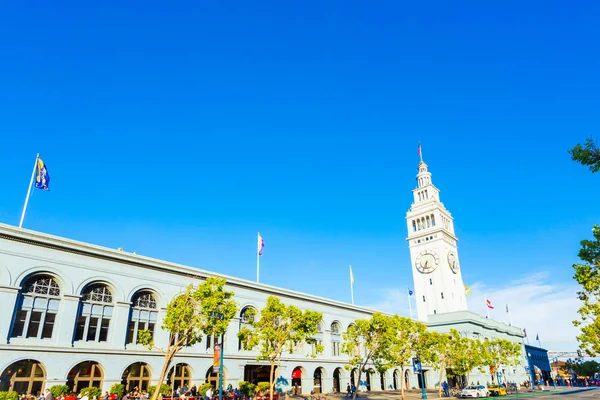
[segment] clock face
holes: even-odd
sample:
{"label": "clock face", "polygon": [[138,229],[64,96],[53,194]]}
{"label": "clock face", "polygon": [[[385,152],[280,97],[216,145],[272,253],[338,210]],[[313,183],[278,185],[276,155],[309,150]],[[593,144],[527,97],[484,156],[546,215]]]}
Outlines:
{"label": "clock face", "polygon": [[437,267],[439,263],[439,258],[434,252],[430,251],[424,251],[419,254],[416,259],[415,267],[422,273],[430,273],[434,271]]}
{"label": "clock face", "polygon": [[448,254],[448,262],[451,269],[454,274],[458,273],[459,269],[458,259],[456,255],[453,251],[450,251]]}

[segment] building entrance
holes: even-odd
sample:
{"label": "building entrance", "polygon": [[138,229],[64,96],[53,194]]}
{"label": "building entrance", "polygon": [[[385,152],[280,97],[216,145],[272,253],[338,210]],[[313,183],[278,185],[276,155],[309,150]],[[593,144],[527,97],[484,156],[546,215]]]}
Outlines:
{"label": "building entrance", "polygon": [[256,384],[260,382],[269,382],[270,366],[266,365],[246,365],[244,368],[244,380],[251,383]]}

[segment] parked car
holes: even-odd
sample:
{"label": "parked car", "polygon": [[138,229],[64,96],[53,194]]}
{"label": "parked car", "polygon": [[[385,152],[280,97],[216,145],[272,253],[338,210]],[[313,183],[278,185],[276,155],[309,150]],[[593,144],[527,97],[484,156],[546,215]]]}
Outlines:
{"label": "parked car", "polygon": [[486,387],[482,385],[471,385],[466,387],[460,392],[459,397],[462,398],[474,398],[489,397],[490,393]]}
{"label": "parked car", "polygon": [[507,392],[506,388],[496,384],[491,384],[487,386],[487,388],[490,394],[490,396],[506,396]]}

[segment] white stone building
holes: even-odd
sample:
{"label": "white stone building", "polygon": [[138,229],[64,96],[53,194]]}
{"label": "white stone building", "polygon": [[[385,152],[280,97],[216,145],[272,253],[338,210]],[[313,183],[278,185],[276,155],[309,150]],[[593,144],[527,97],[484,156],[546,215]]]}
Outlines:
{"label": "white stone building", "polygon": [[[116,382],[143,389],[156,383],[164,360],[163,356],[136,343],[137,330],[153,329],[156,345],[163,346],[169,336],[160,327],[167,303],[190,283],[197,284],[209,276],[221,276],[214,273],[28,230],[0,224],[0,390],[35,393],[56,384],[68,384],[74,391],[92,385],[107,390]],[[453,327],[472,337],[503,337],[523,344],[522,330],[489,320],[468,311],[458,261],[452,218],[439,200],[439,191],[432,185],[426,164],[420,163],[417,177],[418,188],[414,190],[415,201],[407,216],[418,317],[432,328],[443,332]],[[283,356],[278,386],[284,390],[298,384],[303,393],[343,391],[356,375],[343,369],[348,357],[340,353],[341,335],[356,318],[369,318],[374,311],[345,303],[226,276],[228,289],[233,290],[241,311],[229,326],[224,343],[224,386],[230,383],[235,387],[240,380],[256,382],[268,380],[268,364],[256,362],[256,352],[242,350],[236,334],[244,320],[244,310],[251,306],[260,311],[269,295],[278,295],[284,302],[323,312],[323,324],[318,338],[326,350],[315,359],[305,357],[307,352]],[[175,387],[217,380],[217,374],[212,373],[214,338],[206,338],[202,342],[179,353],[167,381]],[[385,390],[419,386],[420,382],[410,366],[403,371],[396,367],[382,375],[370,369],[359,387],[364,390]],[[522,366],[505,370],[506,379],[520,381],[528,379]],[[439,385],[438,373],[425,369],[426,386]],[[486,376],[473,375],[472,379],[487,381]]]}

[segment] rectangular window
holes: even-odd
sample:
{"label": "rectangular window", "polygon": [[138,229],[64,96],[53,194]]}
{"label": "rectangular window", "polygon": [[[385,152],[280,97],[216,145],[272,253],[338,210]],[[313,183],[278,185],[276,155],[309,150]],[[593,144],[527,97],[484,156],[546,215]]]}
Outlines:
{"label": "rectangular window", "polygon": [[211,347],[212,339],[213,337],[210,335],[207,336],[206,345],[206,350],[211,349],[212,345]]}
{"label": "rectangular window", "polygon": [[99,341],[102,342],[106,342],[107,340],[109,327],[110,319],[104,318],[103,318],[101,322],[100,332]]}
{"label": "rectangular window", "polygon": [[153,323],[149,323],[148,325],[148,329],[150,333],[152,339],[153,337],[155,324]]}
{"label": "rectangular window", "polygon": [[[146,329],[146,323],[144,322],[138,322],[138,334],[141,331]],[[137,342],[137,337],[136,340]]]}
{"label": "rectangular window", "polygon": [[37,337],[38,335],[41,319],[42,313],[38,311],[32,311],[27,332],[27,337]]}
{"label": "rectangular window", "polygon": [[339,356],[340,354],[340,343],[338,342],[332,342],[332,355],[335,356]]}
{"label": "rectangular window", "polygon": [[42,330],[42,339],[47,338],[51,338],[55,321],[56,314],[47,312],[46,316]]}
{"label": "rectangular window", "polygon": [[27,311],[21,310],[20,309],[17,313],[12,332],[11,337],[21,337],[23,334],[24,327],[27,316]]}
{"label": "rectangular window", "polygon": [[136,341],[134,342],[135,324],[135,322],[134,321],[130,321],[128,326],[126,342],[127,344],[134,343],[138,341]]}
{"label": "rectangular window", "polygon": [[96,335],[98,326],[99,319],[96,317],[90,317],[87,334],[86,341],[95,341],[96,339]]}
{"label": "rectangular window", "polygon": [[83,340],[83,337],[85,329],[86,321],[86,317],[84,316],[80,316],[77,321],[75,337],[75,341]]}

